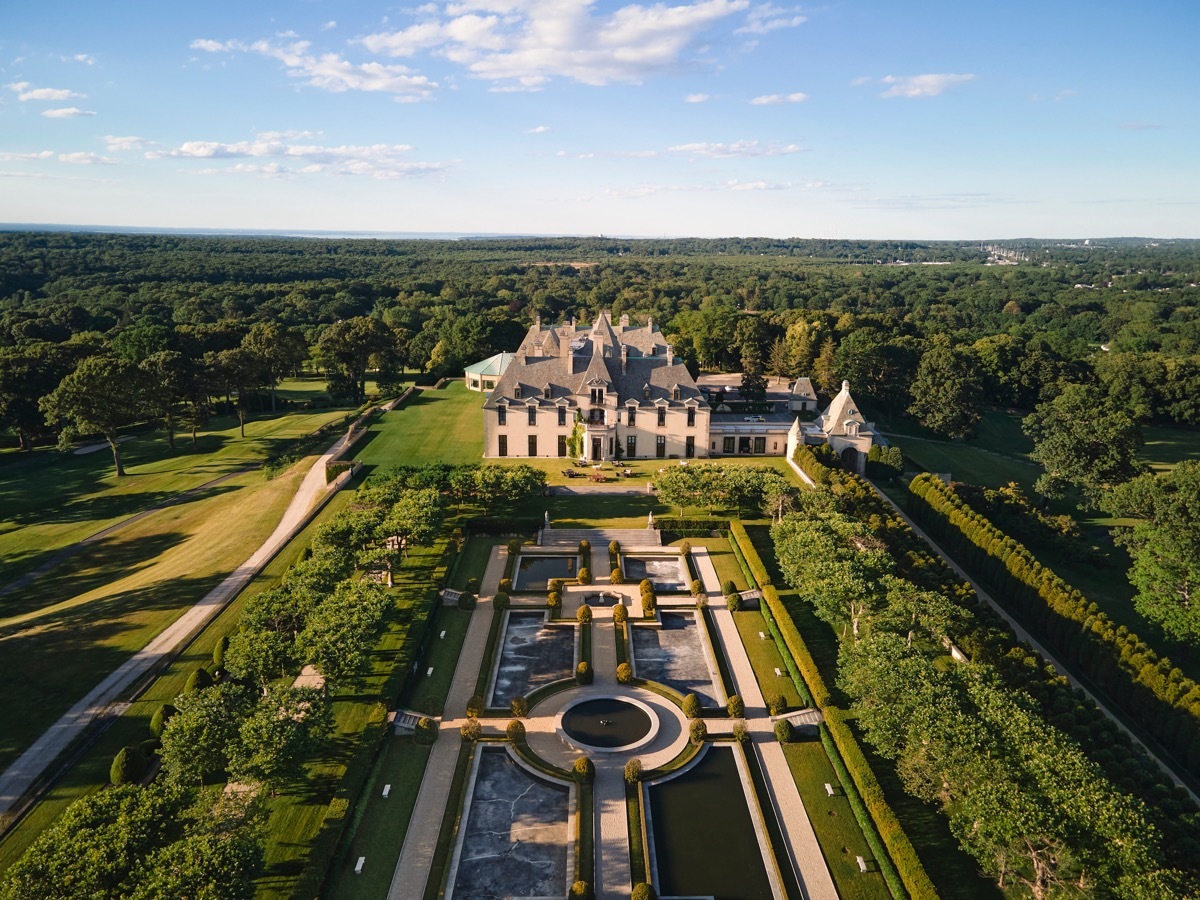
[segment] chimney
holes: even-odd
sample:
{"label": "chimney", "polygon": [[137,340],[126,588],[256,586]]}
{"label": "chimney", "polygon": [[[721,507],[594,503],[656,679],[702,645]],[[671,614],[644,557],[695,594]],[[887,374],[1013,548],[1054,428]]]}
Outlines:
{"label": "chimney", "polygon": [[850,388],[850,384],[848,380],[843,380],[841,388],[841,393],[849,393]]}
{"label": "chimney", "polygon": [[669,344],[666,347],[666,360],[668,366],[673,365],[673,346]]}
{"label": "chimney", "polygon": [[623,331],[628,328],[630,323],[630,319],[628,314],[624,314],[620,317],[619,324],[619,330]]}
{"label": "chimney", "polygon": [[539,334],[541,330],[541,318],[539,313],[535,319],[535,329]]}
{"label": "chimney", "polygon": [[623,375],[626,374],[628,357],[628,346],[622,343],[621,348],[621,371]]}
{"label": "chimney", "polygon": [[647,327],[649,331],[653,333],[655,330],[654,324],[652,316],[649,316],[647,322]]}

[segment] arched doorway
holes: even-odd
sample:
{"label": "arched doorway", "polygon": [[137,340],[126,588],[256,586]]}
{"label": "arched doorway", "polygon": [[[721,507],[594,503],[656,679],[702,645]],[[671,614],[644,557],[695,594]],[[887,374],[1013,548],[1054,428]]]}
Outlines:
{"label": "arched doorway", "polygon": [[856,448],[848,447],[841,452],[840,456],[842,468],[846,471],[858,474],[859,470],[859,452]]}

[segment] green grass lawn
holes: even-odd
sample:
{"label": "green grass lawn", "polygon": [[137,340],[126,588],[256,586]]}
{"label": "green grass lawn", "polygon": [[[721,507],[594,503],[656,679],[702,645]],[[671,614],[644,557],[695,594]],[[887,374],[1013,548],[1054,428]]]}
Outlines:
{"label": "green grass lawn", "polygon": [[[799,708],[804,704],[790,677],[774,641],[767,630],[766,623],[758,611],[743,611],[733,613],[735,623],[753,669],[761,692],[765,700],[773,695],[782,695],[789,708]],[[784,672],[782,676],[775,676],[775,669]],[[760,632],[766,635],[766,639],[759,637]]]}
{"label": "green grass lawn", "polygon": [[[695,538],[679,539],[672,542],[671,546],[678,546],[686,540],[694,547],[703,547],[707,549],[709,558],[713,563],[719,580],[722,586],[728,581],[732,580],[739,591],[748,589],[744,575],[726,538],[707,538]],[[719,598],[711,598],[711,602],[719,602]]]}
{"label": "green grass lawn", "polygon": [[[120,445],[128,476],[116,478],[111,453],[106,449],[80,456],[48,449],[6,460],[0,467],[0,587],[40,564],[58,550],[178,494],[261,461],[289,445],[291,441],[345,415],[345,410],[294,412],[247,422],[245,440],[240,437],[236,421],[229,418],[215,420],[211,429],[202,432],[194,449],[188,436],[177,436],[177,450],[171,451],[162,432],[141,432]],[[0,598],[0,615],[10,598]]]}
{"label": "green grass lawn", "polygon": [[362,460],[367,472],[382,471],[401,465],[422,465],[438,462],[467,463],[480,461],[483,451],[483,395],[468,390],[459,382],[453,382],[440,390],[425,388],[417,391],[397,409],[376,418],[369,427],[367,436],[355,447],[355,457]]}
{"label": "green grass lawn", "polygon": [[459,590],[465,590],[469,579],[474,578],[481,582],[492,551],[496,543],[502,543],[501,539],[481,535],[468,538],[450,578],[449,587]]}
{"label": "green grass lawn", "polygon": [[[876,864],[866,873],[860,873],[856,857],[872,860],[872,855],[820,740],[815,739],[784,745],[784,753],[818,840],[839,896],[843,900],[887,900],[891,895],[887,885]],[[825,783],[835,786],[834,796],[827,795]]]}

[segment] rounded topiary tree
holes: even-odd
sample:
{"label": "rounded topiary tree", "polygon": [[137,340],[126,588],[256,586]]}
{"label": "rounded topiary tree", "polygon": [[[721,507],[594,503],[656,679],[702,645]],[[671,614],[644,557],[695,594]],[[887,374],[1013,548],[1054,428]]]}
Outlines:
{"label": "rounded topiary tree", "polygon": [[211,675],[205,668],[196,668],[188,678],[184,688],[184,693],[191,693],[209,687],[214,683]]}
{"label": "rounded topiary tree", "polygon": [[467,579],[466,584],[466,590],[474,593],[478,593],[480,585],[480,578],[473,576]]}
{"label": "rounded topiary tree", "polygon": [[642,774],[643,768],[640,758],[635,757],[628,760],[624,768],[624,777],[626,781],[631,784],[637,783],[640,779]]}
{"label": "rounded topiary tree", "polygon": [[550,591],[547,598],[547,604],[548,608],[556,613],[562,607],[562,596],[561,591]]}
{"label": "rounded topiary tree", "polygon": [[732,735],[735,741],[739,743],[745,743],[749,738],[749,732],[744,722],[739,721],[734,724],[732,730]]}
{"label": "rounded topiary tree", "polygon": [[113,785],[120,785],[134,783],[141,780],[147,770],[147,761],[139,747],[127,746],[120,750],[114,759],[110,768],[110,780]]}
{"label": "rounded topiary tree", "polygon": [[690,590],[693,595],[698,595],[704,592],[703,582],[699,579],[693,579],[690,583]]}
{"label": "rounded topiary tree", "polygon": [[482,735],[482,727],[478,720],[472,718],[460,726],[460,733],[463,741],[473,743],[478,741]]}
{"label": "rounded topiary tree", "polygon": [[579,544],[579,550],[580,554],[586,554],[590,553],[591,548],[590,541],[586,539],[582,539]]}
{"label": "rounded topiary tree", "polygon": [[152,734],[157,738],[161,737],[166,724],[175,713],[177,708],[170,704],[164,704],[155,711],[150,721],[149,728]]}
{"label": "rounded topiary tree", "polygon": [[471,591],[465,591],[458,597],[457,605],[460,610],[467,611],[472,610],[476,604],[476,597]]}
{"label": "rounded topiary tree", "polygon": [[418,743],[427,745],[432,744],[437,740],[439,732],[438,726],[435,720],[431,717],[427,716],[423,716],[418,721],[414,731],[414,738]]}
{"label": "rounded topiary tree", "polygon": [[507,543],[507,549],[510,556],[516,556],[520,551],[523,542],[518,538],[512,538]]}
{"label": "rounded topiary tree", "polygon": [[518,696],[513,698],[510,704],[512,715],[518,718],[524,718],[528,713],[529,706],[528,701],[525,696]]}
{"label": "rounded topiary tree", "polygon": [[510,605],[510,598],[508,593],[504,592],[500,592],[493,596],[493,608],[497,611],[502,612],[508,609]]}
{"label": "rounded topiary tree", "polygon": [[731,579],[727,579],[722,586],[722,590],[725,595],[734,594],[738,592],[735,582]]}
{"label": "rounded topiary tree", "polygon": [[512,592],[513,586],[512,579],[506,577],[500,579],[498,586],[498,593],[503,593],[507,594]]}
{"label": "rounded topiary tree", "polygon": [[611,540],[609,546],[609,552],[610,556],[615,556],[619,554],[622,546],[618,540]]}
{"label": "rounded topiary tree", "polygon": [[623,662],[618,665],[616,669],[616,675],[617,681],[621,684],[629,684],[633,679],[633,673],[632,666],[627,662]]}
{"label": "rounded topiary tree", "polygon": [[228,636],[222,636],[213,649],[212,659],[214,667],[219,669],[224,667],[224,661],[229,642]]}
{"label": "rounded topiary tree", "polygon": [[682,556],[686,557],[690,554],[692,550],[692,546],[688,540],[683,540],[679,546],[680,551]]}
{"label": "rounded topiary tree", "polygon": [[561,594],[564,584],[563,579],[557,578],[553,578],[548,581],[547,589],[551,593],[557,592]]}
{"label": "rounded topiary tree", "polygon": [[469,699],[466,706],[466,712],[468,717],[475,718],[479,717],[483,712],[485,708],[485,702],[482,696],[476,694]]}
{"label": "rounded topiary tree", "polygon": [[615,565],[610,569],[609,583],[613,585],[622,585],[624,582],[624,577],[620,567]]}
{"label": "rounded topiary tree", "polygon": [[643,579],[639,584],[640,594],[644,597],[648,595],[653,595],[655,591],[654,586],[652,581],[648,579]]}
{"label": "rounded topiary tree", "polygon": [[642,882],[634,886],[630,896],[630,900],[657,900],[657,895],[653,887],[649,883]]}
{"label": "rounded topiary tree", "polygon": [[578,573],[577,580],[580,585],[588,585],[592,584],[593,579],[590,567],[581,567]]}
{"label": "rounded topiary tree", "polygon": [[508,724],[506,728],[506,733],[509,740],[516,744],[524,744],[526,737],[526,729],[524,723],[519,719],[513,719]]}
{"label": "rounded topiary tree", "polygon": [[689,738],[692,744],[701,744],[706,739],[708,734],[706,724],[703,719],[692,719],[689,725]]}
{"label": "rounded topiary tree", "polygon": [[765,698],[768,711],[771,716],[776,716],[781,714],[786,708],[786,700],[782,694],[776,693]]}
{"label": "rounded topiary tree", "polygon": [[576,781],[581,784],[590,784],[594,780],[595,774],[595,768],[594,764],[590,758],[586,756],[582,756],[575,759],[572,769],[573,775]]}
{"label": "rounded topiary tree", "polygon": [[702,709],[700,701],[697,695],[693,693],[689,693],[683,698],[682,705],[682,710],[685,716],[691,719],[698,718],[701,716]]}
{"label": "rounded topiary tree", "polygon": [[628,610],[623,603],[619,603],[613,608],[612,617],[615,624],[624,624],[628,618]]}
{"label": "rounded topiary tree", "polygon": [[589,664],[587,661],[581,661],[577,666],[575,672],[575,678],[578,684],[583,685],[587,685],[593,683],[593,673]]}
{"label": "rounded topiary tree", "polygon": [[739,719],[744,716],[745,708],[743,700],[739,695],[734,694],[729,696],[726,703],[727,711],[730,718]]}
{"label": "rounded topiary tree", "polygon": [[726,594],[726,604],[728,609],[733,612],[741,611],[744,607],[744,603],[743,599],[739,593],[734,592]]}
{"label": "rounded topiary tree", "polygon": [[570,888],[568,896],[569,900],[594,900],[594,894],[591,886],[588,882],[580,880],[573,883]]}
{"label": "rounded topiary tree", "polygon": [[576,619],[581,624],[586,624],[591,622],[593,617],[593,612],[591,606],[585,603],[580,605],[577,610]]}
{"label": "rounded topiary tree", "polygon": [[780,719],[775,723],[774,730],[777,740],[781,743],[791,743],[794,739],[794,728],[790,720],[784,719]]}

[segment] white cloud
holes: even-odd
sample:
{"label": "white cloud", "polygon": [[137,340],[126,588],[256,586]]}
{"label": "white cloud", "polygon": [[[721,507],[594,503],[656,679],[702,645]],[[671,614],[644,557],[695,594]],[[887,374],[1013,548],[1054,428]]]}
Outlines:
{"label": "white cloud", "polygon": [[725,188],[732,191],[745,191],[786,190],[792,187],[791,183],[787,182],[775,183],[763,181],[743,182],[737,180],[733,180],[726,183]]}
{"label": "white cloud", "polygon": [[244,45],[236,41],[221,42],[209,39],[196,39],[191,42],[189,46],[190,48],[212,53],[226,52],[232,50],[245,49]]}
{"label": "white cloud", "polygon": [[67,163],[84,165],[99,164],[109,165],[116,164],[117,160],[109,157],[105,157],[92,152],[87,152],[80,151],[69,153],[62,153],[57,156],[58,161]]}
{"label": "white cloud", "polygon": [[443,5],[440,13],[426,13],[430,18],[400,30],[369,35],[360,41],[370,51],[397,57],[432,51],[466,68],[479,79],[516,83],[526,88],[537,88],[557,76],[596,86],[616,82],[639,82],[650,74],[674,67],[695,38],[713,24],[749,7],[749,0],[700,0],[673,6],[628,4],[610,13],[595,12],[595,0],[467,0]]}
{"label": "white cloud", "polygon": [[691,104],[704,103],[711,99],[710,95],[705,93],[695,93],[687,95],[684,99],[684,102]]}
{"label": "white cloud", "polygon": [[1079,93],[1076,89],[1061,89],[1054,97],[1055,101],[1060,101],[1072,98]]}
{"label": "white cloud", "polygon": [[738,34],[753,34],[762,35],[779,29],[797,27],[806,21],[807,17],[799,13],[798,9],[785,9],[766,3],[753,7],[747,17],[747,24],[734,32]]}
{"label": "white cloud", "polygon": [[54,151],[48,150],[33,152],[0,152],[0,161],[6,162],[28,160],[41,160],[52,159],[55,155]]}
{"label": "white cloud", "polygon": [[[238,164],[214,171],[266,175],[323,173],[341,175],[358,175],[387,179],[438,172],[447,168],[447,164],[411,161],[406,156],[413,148],[409,145],[398,144],[350,145],[329,146],[291,143],[289,139],[281,139],[278,133],[264,133],[253,140],[237,142],[203,141],[190,141],[168,150],[150,150],[145,153],[147,159],[272,159],[274,163]],[[296,169],[289,168],[288,163],[301,166]]]}
{"label": "white cloud", "polygon": [[103,139],[109,152],[117,152],[141,150],[150,146],[154,143],[138,136],[121,136],[105,135]]}
{"label": "white cloud", "polygon": [[532,135],[548,133],[552,130],[549,126],[539,125],[525,131],[526,134],[532,134]]}
{"label": "white cloud", "polygon": [[781,145],[775,144],[763,144],[756,140],[743,140],[729,143],[696,142],[669,147],[668,151],[698,158],[721,159],[764,157],[792,154],[802,152],[804,148],[794,144]]}
{"label": "white cloud", "polygon": [[69,56],[64,55],[59,57],[63,62],[76,62],[91,66],[95,64],[95,59],[91,54],[83,53],[80,53]]}
{"label": "white cloud", "polygon": [[50,118],[67,118],[95,116],[95,111],[84,110],[74,107],[61,108],[49,109],[42,112],[41,115]]}
{"label": "white cloud", "polygon": [[871,76],[860,76],[851,80],[850,84],[857,87],[869,84],[874,80]]}
{"label": "white cloud", "polygon": [[34,88],[30,82],[16,82],[8,84],[9,88],[18,94],[18,100],[22,102],[33,101],[59,101],[71,99],[83,99],[85,95],[66,89],[42,88]]}
{"label": "white cloud", "polygon": [[322,31],[328,31],[336,28],[337,24],[336,20],[330,20],[323,24],[320,29]]}
{"label": "white cloud", "polygon": [[750,101],[751,105],[776,105],[798,103],[804,102],[808,99],[808,95],[802,92],[796,92],[787,94],[774,94],[758,96],[754,98]]}
{"label": "white cloud", "polygon": [[897,97],[914,98],[936,96],[953,86],[974,80],[974,74],[924,74],[913,76],[885,76],[880,82],[891,86],[880,97],[888,98]]}

